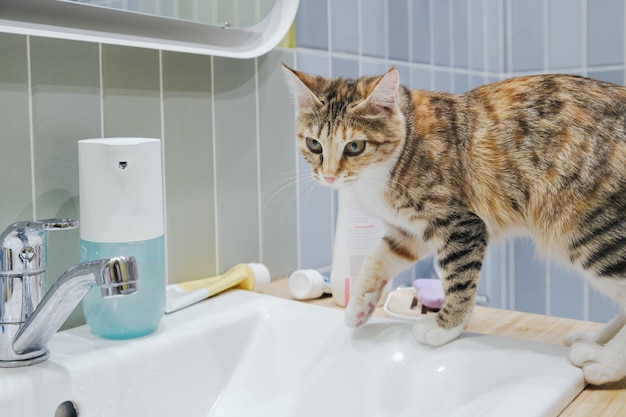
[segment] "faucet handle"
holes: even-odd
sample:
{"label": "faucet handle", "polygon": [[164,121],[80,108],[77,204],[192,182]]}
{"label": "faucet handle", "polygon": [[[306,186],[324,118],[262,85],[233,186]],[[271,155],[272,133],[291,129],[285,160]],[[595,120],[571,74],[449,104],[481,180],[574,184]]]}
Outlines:
{"label": "faucet handle", "polygon": [[49,230],[68,230],[78,228],[78,221],[67,219],[46,219],[37,221],[22,221],[11,224],[0,236],[0,273],[22,273],[26,271],[34,273],[45,271],[47,258],[46,249],[46,232]]}

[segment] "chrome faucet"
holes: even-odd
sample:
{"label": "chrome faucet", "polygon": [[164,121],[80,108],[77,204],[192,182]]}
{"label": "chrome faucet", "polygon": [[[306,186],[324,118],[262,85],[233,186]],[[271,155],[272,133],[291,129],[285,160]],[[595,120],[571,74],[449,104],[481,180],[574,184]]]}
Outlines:
{"label": "chrome faucet", "polygon": [[50,354],[46,345],[91,288],[99,285],[103,297],[111,297],[127,295],[136,292],[137,270],[135,259],[131,257],[119,257],[83,262],[67,270],[46,293],[45,278],[47,264],[46,241],[47,231],[78,228],[78,222],[66,219],[20,222],[12,224],[0,236],[0,322],[0,367],[17,367],[35,364],[46,360]]}

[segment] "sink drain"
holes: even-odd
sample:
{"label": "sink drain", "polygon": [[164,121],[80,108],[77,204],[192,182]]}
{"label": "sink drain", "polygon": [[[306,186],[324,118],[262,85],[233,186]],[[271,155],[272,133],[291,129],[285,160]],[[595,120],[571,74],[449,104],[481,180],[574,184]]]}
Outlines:
{"label": "sink drain", "polygon": [[63,401],[57,408],[55,412],[54,417],[77,417],[79,416],[78,412],[78,408],[74,402],[70,401]]}

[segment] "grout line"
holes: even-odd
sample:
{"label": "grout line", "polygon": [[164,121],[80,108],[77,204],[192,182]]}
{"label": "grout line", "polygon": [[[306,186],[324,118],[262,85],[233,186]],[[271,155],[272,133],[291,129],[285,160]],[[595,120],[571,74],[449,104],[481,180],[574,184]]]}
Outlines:
{"label": "grout line", "polygon": [[506,267],[507,265],[506,261],[506,257],[507,243],[503,242],[500,250],[498,251],[499,253],[500,287],[500,308],[507,309],[507,293],[508,285],[507,278],[508,276]]}
{"label": "grout line", "polygon": [[[412,6],[413,2],[409,0],[407,3],[407,9],[408,31],[408,45],[407,43],[408,51],[408,60],[407,64],[413,63],[413,23],[412,19],[413,15],[413,8]],[[410,78],[411,85],[413,81],[411,77]]]}
{"label": "grout line", "polygon": [[582,72],[584,76],[588,76],[588,40],[587,42],[588,34],[588,23],[587,4],[587,0],[582,0],[582,13],[583,17],[582,26],[582,53],[583,67]]}
{"label": "grout line", "polygon": [[[483,25],[482,38],[483,60],[482,64],[483,70],[486,74],[489,70],[489,42],[488,44],[489,32],[488,30],[489,24],[488,5],[487,0],[482,0],[482,13]],[[483,83],[486,83],[489,79],[489,75],[483,75]]]}
{"label": "grout line", "polygon": [[100,134],[103,139],[105,137],[104,126],[104,93],[103,70],[103,48],[102,43],[98,43],[99,61],[99,85],[100,93],[99,91],[100,98],[99,96],[100,102]]}
{"label": "grout line", "polygon": [[516,241],[511,241],[508,246],[509,270],[509,307],[512,311],[516,309],[515,295],[515,283],[516,279],[515,272],[515,245]]}
{"label": "grout line", "polygon": [[[332,46],[332,25],[331,0],[327,0],[327,11],[328,33],[328,66],[329,76],[333,77],[333,73],[332,54],[333,53]],[[335,207],[334,200],[334,195],[331,191],[330,199],[330,203],[329,207],[331,223],[331,240],[330,244],[332,245],[334,241],[335,223],[336,219],[335,218],[336,214],[334,208]]]}
{"label": "grout line", "polygon": [[550,56],[549,52],[550,48],[550,29],[548,25],[550,17],[550,12],[548,6],[548,0],[543,0],[543,71],[546,73],[550,71]]}
{"label": "grout line", "polygon": [[[543,0],[543,36],[543,72],[548,73],[550,68],[549,55],[549,43],[550,39],[548,26],[550,14],[549,13],[548,0]],[[545,311],[546,315],[552,315],[552,269],[550,260],[544,259],[544,263],[545,267],[544,271],[545,299]]]}
{"label": "grout line", "polygon": [[357,46],[358,66],[358,72],[359,76],[363,75],[363,63],[362,59],[363,55],[363,43],[361,33],[362,35],[362,27],[363,29],[361,10],[362,12],[362,0],[357,0],[357,33],[360,35],[357,38],[358,45]]}
{"label": "grout line", "polygon": [[327,28],[328,48],[328,52],[332,52],[333,48],[332,47],[332,17],[331,4],[331,0],[327,0],[326,2],[327,6]]}
{"label": "grout line", "polygon": [[[498,77],[504,74],[496,71],[482,70],[478,70],[467,68],[455,68],[446,66],[421,63],[413,63],[401,60],[390,59],[386,61],[390,64],[396,64],[413,69],[437,70],[438,71],[449,72],[453,74],[464,74],[476,76],[491,77]],[[360,58],[356,55],[344,52],[323,53],[318,50],[303,48],[297,48],[297,51],[313,55],[325,56],[331,58],[331,57],[355,60]],[[593,69],[597,71],[605,71],[620,70],[624,69],[624,65],[618,64],[604,65],[594,66]],[[521,71],[509,71],[505,74],[511,77],[537,74],[539,70],[525,70]],[[568,72],[580,72],[585,71],[587,67],[583,66],[577,66],[575,67],[569,67],[559,68],[559,71]],[[372,56],[363,56],[359,57],[365,62],[369,61],[374,62],[383,60],[384,59]]]}
{"label": "grout line", "polygon": [[[454,69],[455,65],[455,59],[454,36],[454,23],[453,8],[452,1],[448,0],[448,32],[449,40],[448,38],[449,54],[449,67]],[[456,92],[456,81],[454,76],[452,76],[452,73],[449,73],[450,89],[451,92]]]}
{"label": "grout line", "polygon": [[384,58],[385,60],[389,61],[390,57],[389,52],[389,44],[390,40],[389,31],[389,25],[388,0],[384,0],[383,20],[384,24],[385,47],[385,51]]}
{"label": "grout line", "polygon": [[[300,197],[302,191],[300,181],[300,164],[298,146],[294,146],[294,153],[296,174],[296,179],[295,183],[296,187],[296,193],[295,197],[296,205],[296,259],[297,270],[302,268],[302,246],[301,241],[302,237],[301,226],[301,215],[300,206],[301,202]],[[293,66],[298,69],[298,63],[296,49],[292,51],[293,57]],[[294,110],[294,126],[296,125],[297,121],[296,113]]]}
{"label": "grout line", "polygon": [[513,27],[512,0],[507,0],[506,20],[507,18],[507,34],[506,38],[507,44],[507,63],[508,61],[507,70],[507,74],[510,76],[513,72]]}
{"label": "grout line", "polygon": [[33,99],[32,74],[31,47],[31,36],[27,34],[26,39],[27,65],[28,89],[28,109],[29,131],[30,162],[31,184],[32,214],[32,219],[37,219],[36,187],[35,170],[34,134]]}
{"label": "grout line", "polygon": [[[158,50],[159,64],[159,77],[160,111],[161,147],[162,181],[163,203],[163,219],[164,235],[167,236],[167,230],[168,226],[167,217],[167,206],[166,202],[167,198],[166,183],[165,179],[166,177],[165,150],[165,121],[163,75],[163,50]],[[169,272],[168,240],[167,237],[164,241],[165,263],[165,270],[166,282],[169,282]]]}
{"label": "grout line", "polygon": [[433,5],[435,0],[429,0],[429,54],[430,80],[430,90],[435,90],[435,69],[438,67],[434,65],[434,29],[433,25],[434,19],[434,9]]}
{"label": "grout line", "polygon": [[505,72],[505,68],[504,45],[507,39],[504,32],[504,18],[505,20],[504,11],[504,0],[498,0],[498,34],[499,38],[498,47],[498,68],[501,79]]}
{"label": "grout line", "polygon": [[544,258],[545,272],[545,314],[551,316],[552,314],[552,264],[550,260]]}
{"label": "grout line", "polygon": [[[470,5],[466,9],[466,14],[467,36],[466,44],[467,50],[467,70],[471,72],[473,64],[473,34],[474,32],[472,22],[472,17],[471,12],[472,8],[471,6],[472,0],[470,0],[466,3]],[[468,86],[472,85],[472,81],[470,78],[471,73],[467,72],[468,80]]]}
{"label": "grout line", "polygon": [[215,56],[210,56],[210,66],[211,104],[211,116],[212,124],[211,128],[213,161],[213,182],[214,224],[215,231],[214,235],[215,253],[215,275],[219,274],[221,270],[220,267],[219,234],[219,228],[218,195],[217,168],[217,148],[216,144],[217,140],[216,135],[215,88],[215,75],[214,62]]}
{"label": "grout line", "polygon": [[263,263],[264,259],[263,242],[263,230],[262,213],[263,209],[262,204],[261,181],[261,157],[260,128],[260,112],[259,108],[260,104],[259,94],[259,78],[258,71],[259,73],[258,58],[254,57],[254,76],[255,90],[254,94],[255,102],[256,146],[257,179],[257,208],[258,212],[257,216],[259,240],[259,262]]}

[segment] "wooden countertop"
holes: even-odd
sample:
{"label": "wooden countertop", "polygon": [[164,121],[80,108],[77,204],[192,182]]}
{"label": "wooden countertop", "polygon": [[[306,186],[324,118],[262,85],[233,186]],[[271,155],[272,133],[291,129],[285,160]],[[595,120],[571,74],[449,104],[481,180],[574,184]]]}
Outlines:
{"label": "wooden countertop", "polygon": [[[548,316],[483,307],[476,307],[466,329],[473,332],[504,336],[560,345],[564,336],[575,330],[593,330],[599,328],[603,324]],[[599,387],[587,386],[558,417],[626,417],[626,379],[619,382],[608,384]],[[264,292],[270,295],[293,299],[288,289],[286,279],[280,279],[272,282],[270,288]],[[311,300],[306,302],[331,308],[339,308],[330,297],[316,300]],[[385,316],[382,309],[378,308],[375,315]]]}

